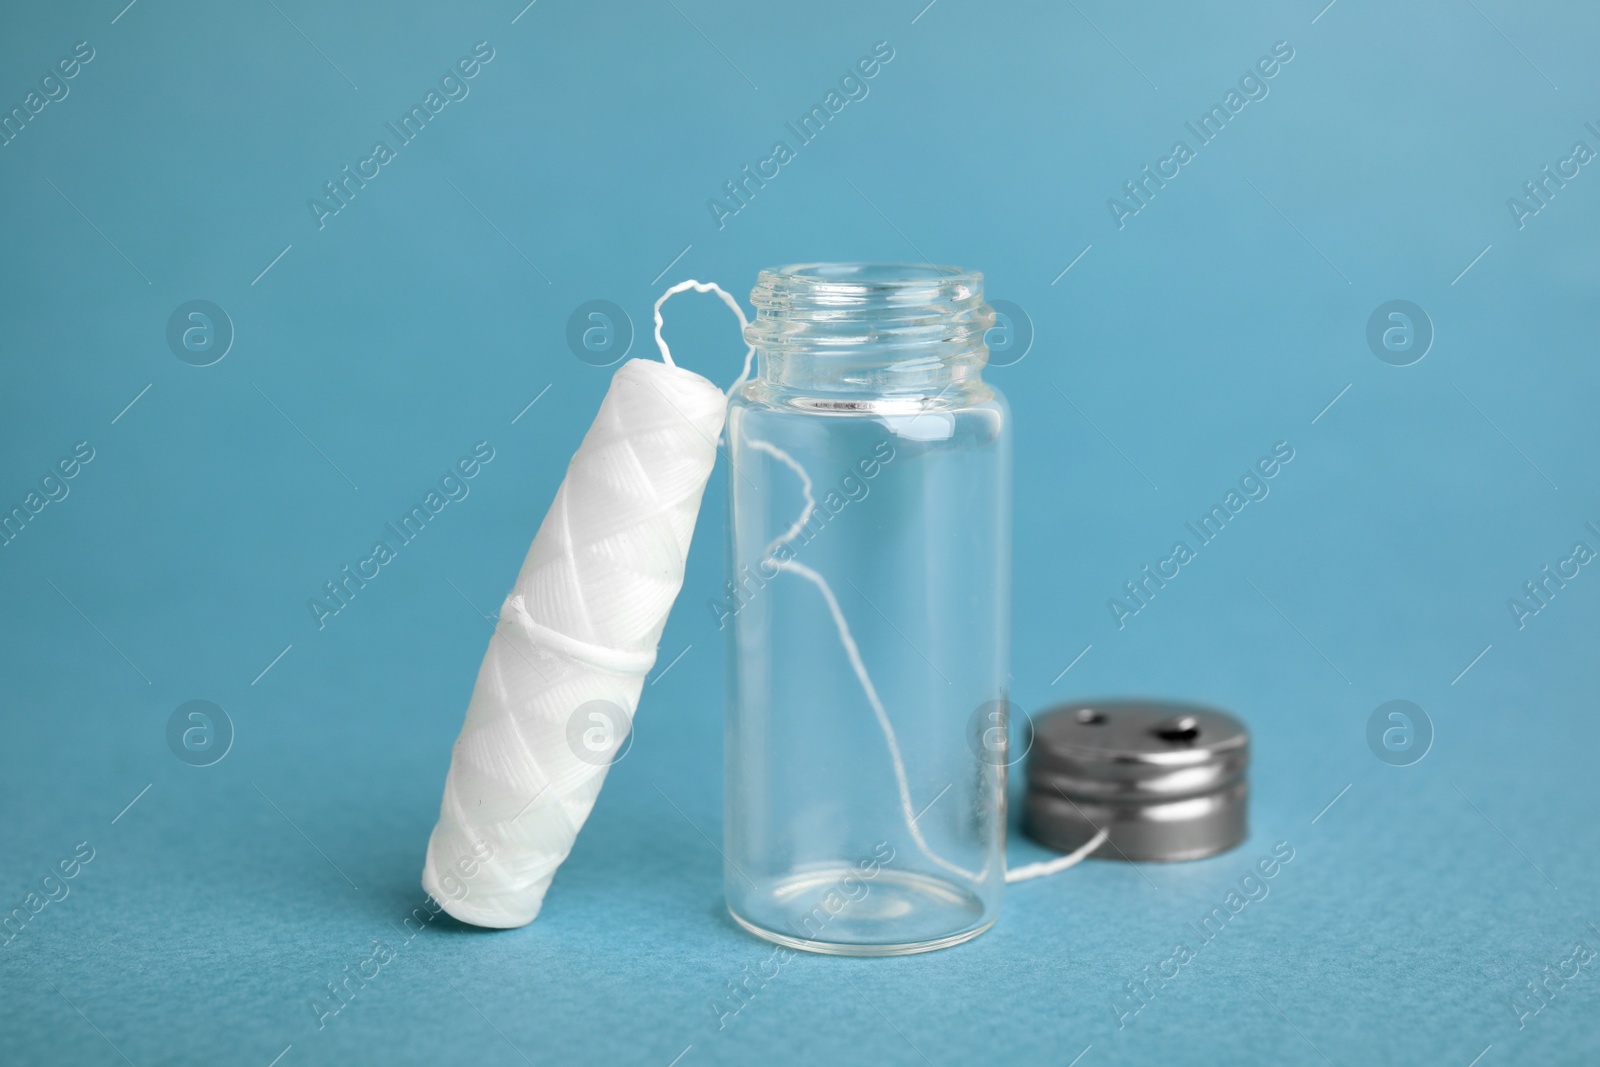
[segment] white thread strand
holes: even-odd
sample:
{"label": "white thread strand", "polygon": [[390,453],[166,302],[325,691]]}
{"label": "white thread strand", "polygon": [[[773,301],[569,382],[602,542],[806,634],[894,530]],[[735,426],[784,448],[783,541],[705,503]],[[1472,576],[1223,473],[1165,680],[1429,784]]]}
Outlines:
{"label": "white thread strand", "polygon": [[1005,880],[1007,884],[1048,876],[1074,866],[1086,858],[1104,843],[1109,836],[1109,827],[1101,827],[1090,840],[1072,852],[1052,860],[1038,862],[1007,870]]}
{"label": "white thread strand", "polygon": [[[674,285],[664,292],[655,302],[653,310],[655,340],[663,360],[668,366],[676,366],[662,332],[664,324],[662,313],[663,305],[671,296],[692,289],[700,293],[713,292],[731,309],[740,323],[740,335],[743,340],[749,325],[747,317],[737,300],[715,283],[703,283],[693,279],[689,279]],[[755,350],[754,346],[746,340],[746,352],[741,373],[724,395],[729,397],[750,378]]]}
{"label": "white thread strand", "polygon": [[757,450],[769,454],[790,468],[801,480],[805,503],[800,515],[787,531],[767,547],[764,560],[807,580],[819,590],[832,617],[838,636],[885,739],[898,789],[902,813],[909,831],[922,854],[938,866],[975,882],[980,882],[987,873],[988,865],[976,874],[939,856],[927,842],[920,829],[910,796],[908,778],[895,731],[868,672],[838,601],[827,581],[816,571],[792,559],[778,560],[772,555],[802,531],[816,509],[812,481],[805,469],[783,449],[764,440],[749,439],[747,443]]}
{"label": "white thread strand", "polygon": [[[770,455],[786,466],[800,479],[804,505],[799,516],[789,529],[766,547],[763,561],[804,578],[815,586],[822,595],[832,618],[841,644],[873,712],[888,749],[898,789],[902,816],[920,852],[938,866],[980,883],[989,871],[988,861],[976,874],[948,861],[934,852],[920,830],[910,796],[907,773],[894,729],[868,672],[838,601],[827,581],[816,571],[792,559],[778,560],[773,555],[803,531],[815,511],[813,482],[805,468],[783,449],[764,440],[750,438],[746,443],[756,450]],[[1109,828],[1101,828],[1086,844],[1066,855],[1008,870],[1004,879],[1008,884],[1052,875],[1076,865],[1098,848],[1109,836]]]}
{"label": "white thread strand", "polygon": [[809,581],[822,593],[853,670],[867,697],[887,744],[898,788],[901,807],[908,829],[921,852],[935,864],[972,881],[981,881],[984,872],[975,873],[944,859],[932,850],[919,828],[910,800],[907,775],[894,730],[875,688],[872,683],[836,598],[828,584],[817,572],[791,559],[779,562],[780,567],[797,574]]}

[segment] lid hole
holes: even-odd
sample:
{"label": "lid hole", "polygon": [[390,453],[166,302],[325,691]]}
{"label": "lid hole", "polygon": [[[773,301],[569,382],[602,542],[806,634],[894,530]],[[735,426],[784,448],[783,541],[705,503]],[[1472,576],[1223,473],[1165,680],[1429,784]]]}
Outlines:
{"label": "lid hole", "polygon": [[1169,743],[1191,743],[1196,740],[1200,733],[1199,721],[1193,716],[1183,716],[1155,726],[1152,731],[1155,736]]}

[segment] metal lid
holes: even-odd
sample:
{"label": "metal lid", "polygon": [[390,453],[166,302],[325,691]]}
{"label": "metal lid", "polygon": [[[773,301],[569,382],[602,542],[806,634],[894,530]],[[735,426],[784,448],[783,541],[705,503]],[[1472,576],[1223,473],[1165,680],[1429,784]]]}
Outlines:
{"label": "metal lid", "polygon": [[1064,705],[1035,717],[1026,773],[1028,783],[1024,830],[1043,844],[1067,852],[1082,846],[1104,826],[1110,836],[1092,855],[1101,858],[1165,861],[1195,859],[1221,852],[1242,842],[1247,834],[1249,736],[1244,724],[1226,712],[1202,706],[1159,701],[1113,700]]}

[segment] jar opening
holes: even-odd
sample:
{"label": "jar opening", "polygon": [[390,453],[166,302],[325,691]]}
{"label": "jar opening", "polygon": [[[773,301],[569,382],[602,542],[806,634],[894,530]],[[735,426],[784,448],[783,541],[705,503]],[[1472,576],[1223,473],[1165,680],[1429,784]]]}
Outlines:
{"label": "jar opening", "polygon": [[809,263],[790,265],[772,269],[769,273],[797,279],[816,279],[820,281],[854,283],[871,286],[922,286],[954,280],[965,280],[970,284],[981,285],[981,276],[950,265],[903,263]]}

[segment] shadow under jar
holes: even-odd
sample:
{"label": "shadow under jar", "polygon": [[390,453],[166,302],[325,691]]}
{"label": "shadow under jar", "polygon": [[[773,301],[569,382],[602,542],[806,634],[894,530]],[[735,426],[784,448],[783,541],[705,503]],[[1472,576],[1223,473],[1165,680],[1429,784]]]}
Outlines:
{"label": "shadow under jar", "polygon": [[751,299],[758,313],[746,336],[758,354],[758,373],[733,396],[727,425],[730,498],[729,575],[718,623],[729,635],[729,695],[725,734],[725,894],[732,917],[761,937],[798,949],[849,955],[899,955],[958,944],[986,930],[998,917],[1004,885],[1005,777],[1003,732],[1009,653],[1011,470],[1009,412],[1004,398],[983,380],[984,334],[995,322],[978,273],[924,265],[809,264],[762,271]]}

